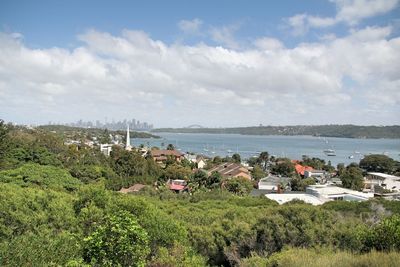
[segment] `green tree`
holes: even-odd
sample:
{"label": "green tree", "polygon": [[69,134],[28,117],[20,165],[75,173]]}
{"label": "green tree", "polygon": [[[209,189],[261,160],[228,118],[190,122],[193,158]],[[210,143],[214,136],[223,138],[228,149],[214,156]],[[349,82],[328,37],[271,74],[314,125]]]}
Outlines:
{"label": "green tree", "polygon": [[266,177],[266,175],[267,175],[259,165],[254,165],[254,166],[251,172],[252,178],[257,181],[261,179],[262,178]]}
{"label": "green tree", "polygon": [[394,215],[384,219],[377,225],[373,228],[372,233],[372,241],[373,245],[377,250],[390,251],[395,250],[400,251],[400,215]]}
{"label": "green tree", "polygon": [[237,163],[241,163],[241,158],[239,154],[236,153],[232,155],[232,158],[233,162]]}
{"label": "green tree", "polygon": [[348,188],[355,190],[361,190],[363,186],[363,178],[362,171],[359,167],[347,167],[344,172],[340,175],[340,178],[342,182],[343,187]]}
{"label": "green tree", "polygon": [[9,129],[2,119],[0,119],[0,168],[1,170],[8,148],[9,150],[9,140],[8,135]]}
{"label": "green tree", "polygon": [[175,146],[172,144],[168,144],[167,149],[168,150],[175,150]]}
{"label": "green tree", "polygon": [[373,155],[368,155],[363,158],[360,162],[360,167],[370,172],[375,172],[392,173],[394,169],[395,163],[395,161],[391,158],[385,155],[382,155],[377,154]]}
{"label": "green tree", "polygon": [[258,158],[257,159],[257,163],[262,167],[263,171],[266,171],[268,166],[269,158],[269,153],[265,151],[266,152],[261,152]]}
{"label": "green tree", "polygon": [[166,181],[169,179],[178,179],[189,180],[191,174],[191,170],[190,168],[184,167],[178,164],[174,163],[175,164],[168,165],[164,171],[164,173],[162,176],[164,181]]}
{"label": "green tree", "polygon": [[134,216],[125,211],[121,211],[113,215],[108,216],[103,224],[97,227],[96,230],[84,239],[84,257],[85,261],[94,265],[107,266],[145,266],[146,258],[150,252],[148,235],[144,229],[140,226]]}
{"label": "green tree", "polygon": [[247,178],[241,177],[235,177],[230,179],[225,182],[225,188],[230,192],[239,195],[247,195],[250,193],[253,188],[253,184]]}
{"label": "green tree", "polygon": [[295,170],[294,165],[289,159],[281,159],[276,161],[278,162],[272,167],[272,171],[277,174],[290,177],[294,175]]}

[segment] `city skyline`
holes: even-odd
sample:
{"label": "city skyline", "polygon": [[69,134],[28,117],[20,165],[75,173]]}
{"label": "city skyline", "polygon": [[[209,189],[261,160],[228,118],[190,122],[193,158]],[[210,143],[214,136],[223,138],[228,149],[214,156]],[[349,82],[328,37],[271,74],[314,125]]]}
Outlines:
{"label": "city skyline", "polygon": [[103,1],[67,2],[41,1],[1,1],[0,10],[0,119],[21,124],[45,124],[50,121],[94,121],[104,117],[113,118],[135,117],[159,127],[184,127],[193,123],[209,127],[230,127],[260,125],[324,125],[328,124],[393,125],[400,124],[400,14],[399,0],[268,1],[254,1],[250,3],[241,1],[205,1],[188,4],[183,1],[119,1],[111,3]]}

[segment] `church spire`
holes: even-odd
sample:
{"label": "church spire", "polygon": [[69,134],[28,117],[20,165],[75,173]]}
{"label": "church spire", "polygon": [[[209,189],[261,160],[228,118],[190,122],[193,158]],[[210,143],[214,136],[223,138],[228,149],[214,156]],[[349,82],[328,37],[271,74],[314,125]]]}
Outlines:
{"label": "church spire", "polygon": [[126,142],[125,150],[131,151],[132,148],[130,142],[130,136],[129,123],[127,126]]}

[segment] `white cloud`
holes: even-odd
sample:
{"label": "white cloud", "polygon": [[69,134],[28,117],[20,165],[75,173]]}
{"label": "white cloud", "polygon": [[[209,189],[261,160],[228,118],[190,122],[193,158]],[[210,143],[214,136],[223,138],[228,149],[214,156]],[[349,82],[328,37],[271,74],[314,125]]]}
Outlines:
{"label": "white cloud", "polygon": [[396,8],[399,3],[399,0],[331,0],[336,4],[337,8],[337,13],[336,17],[337,21],[342,21],[346,22],[350,24],[357,24],[361,20],[367,18],[372,17],[386,13]]}
{"label": "white cloud", "polygon": [[[394,115],[383,118],[370,111],[380,108],[382,112],[399,109],[400,99],[399,91],[400,81],[400,38],[390,38],[391,27],[369,27],[353,32],[343,38],[328,38],[322,43],[304,43],[293,48],[287,48],[277,39],[266,37],[255,40],[254,47],[240,50],[203,44],[193,45],[172,44],[168,45],[161,41],[152,39],[145,32],[125,30],[118,36],[92,30],[78,36],[83,45],[72,50],[59,48],[43,49],[32,49],[23,44],[23,38],[7,34],[0,34],[0,113],[11,119],[41,121],[53,120],[68,121],[80,119],[123,118],[134,117],[154,123],[158,126],[182,126],[193,123],[215,126],[238,125],[312,123],[344,123],[366,121],[380,123],[400,123],[399,119]],[[341,116],[341,112],[348,114],[362,114],[362,117],[350,116]],[[350,86],[343,77],[353,80]]]}
{"label": "white cloud", "polygon": [[193,34],[195,35],[200,33],[200,29],[203,23],[203,21],[197,18],[196,18],[192,20],[181,20],[178,24],[178,26],[182,32],[189,34]]}
{"label": "white cloud", "polygon": [[335,17],[323,17],[315,16],[303,13],[304,14],[297,14],[284,20],[290,28],[291,26],[292,32],[295,36],[302,35],[308,32],[310,28],[324,28],[333,26],[339,23],[346,23],[352,26],[358,24],[361,20],[379,15],[384,14],[398,7],[400,0],[331,0],[336,6],[337,12]]}
{"label": "white cloud", "polygon": [[237,41],[235,40],[234,35],[236,31],[240,28],[240,24],[236,24],[234,25],[225,26],[219,27],[213,27],[210,32],[211,38],[214,41],[230,48],[236,49],[240,47]]}

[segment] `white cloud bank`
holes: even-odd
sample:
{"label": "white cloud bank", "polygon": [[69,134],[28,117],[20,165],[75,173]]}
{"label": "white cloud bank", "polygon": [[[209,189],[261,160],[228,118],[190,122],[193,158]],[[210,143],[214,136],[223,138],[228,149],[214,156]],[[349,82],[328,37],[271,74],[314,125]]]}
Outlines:
{"label": "white cloud bank", "polygon": [[302,35],[308,32],[309,28],[323,28],[332,26],[341,23],[345,23],[351,26],[358,24],[361,20],[383,14],[393,10],[400,4],[400,0],[329,0],[336,5],[337,12],[335,17],[323,17],[306,14],[298,14],[286,19],[287,24],[291,27],[294,35]]}
{"label": "white cloud bank", "polygon": [[145,32],[125,30],[118,36],[92,30],[79,35],[82,45],[72,50],[58,48],[44,49],[31,49],[25,45],[20,35],[0,34],[0,117],[21,122],[73,121],[78,119],[129,118],[133,117],[153,123],[157,126],[182,126],[198,123],[208,126],[223,126],[265,124],[308,124],[345,123],[370,124],[399,124],[400,81],[400,38],[389,38],[391,27],[369,27],[352,33],[344,38],[332,38],[322,43],[304,43],[292,49],[286,48],[279,40],[265,37],[254,41],[254,47],[238,51],[231,49],[200,44],[192,46],[177,44],[168,45],[161,41],[152,39]]}

